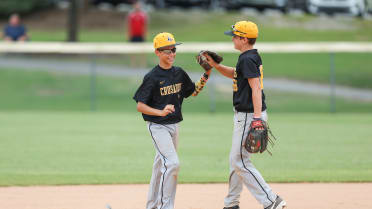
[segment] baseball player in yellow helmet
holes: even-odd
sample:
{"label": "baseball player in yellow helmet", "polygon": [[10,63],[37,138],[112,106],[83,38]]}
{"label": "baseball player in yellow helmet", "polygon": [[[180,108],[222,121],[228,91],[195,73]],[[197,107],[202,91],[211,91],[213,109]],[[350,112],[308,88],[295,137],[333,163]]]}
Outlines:
{"label": "baseball player in yellow helmet", "polygon": [[200,92],[207,81],[211,71],[206,71],[197,83],[193,83],[189,76],[181,67],[173,66],[176,57],[177,45],[179,45],[172,34],[164,32],[156,35],[153,41],[156,56],[158,57],[159,64],[153,68],[150,72],[145,75],[142,83],[136,92],[133,98],[137,103],[137,110],[142,113],[143,118],[146,122],[156,153],[154,161],[146,209],[174,209],[174,204],[179,166],[179,161],[177,153],[178,138],[179,132],[179,124],[183,119],[181,111],[183,100],[191,95],[196,96]]}
{"label": "baseball player in yellow helmet", "polygon": [[230,152],[230,164],[229,191],[224,201],[225,205],[224,209],[239,209],[239,200],[243,185],[244,184],[255,198],[262,204],[265,209],[281,209],[285,207],[286,203],[282,198],[273,192],[260,173],[255,167],[250,159],[252,154],[244,147],[249,130],[256,127],[260,128],[267,120],[265,97],[263,90],[263,70],[262,61],[257,49],[253,48],[259,33],[257,25],[250,21],[239,21],[234,24],[230,30],[225,32],[226,35],[232,36],[232,41],[236,50],[241,51],[235,68],[216,63],[211,57],[206,54],[208,64],[216,69],[223,75],[233,80],[233,91],[234,119],[234,128],[231,151]]}

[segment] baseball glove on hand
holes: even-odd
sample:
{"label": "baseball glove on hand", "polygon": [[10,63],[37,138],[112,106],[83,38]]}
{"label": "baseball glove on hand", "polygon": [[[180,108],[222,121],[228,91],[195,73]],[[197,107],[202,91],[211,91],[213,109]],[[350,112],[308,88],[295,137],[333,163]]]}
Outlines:
{"label": "baseball glove on hand", "polygon": [[223,57],[220,56],[216,53],[211,51],[203,50],[199,52],[199,53],[196,57],[197,62],[203,67],[205,71],[208,71],[212,69],[212,65],[211,67],[207,62],[206,63],[207,57],[203,55],[206,53],[215,61],[215,62],[219,64],[220,63],[223,61]]}
{"label": "baseball glove on hand", "polygon": [[246,138],[244,146],[246,150],[250,153],[256,153],[260,152],[261,153],[267,150],[271,156],[272,154],[267,148],[268,143],[270,143],[272,147],[274,144],[273,140],[269,137],[271,136],[276,140],[275,135],[274,137],[266,122],[260,119],[256,119],[251,122],[247,138]]}

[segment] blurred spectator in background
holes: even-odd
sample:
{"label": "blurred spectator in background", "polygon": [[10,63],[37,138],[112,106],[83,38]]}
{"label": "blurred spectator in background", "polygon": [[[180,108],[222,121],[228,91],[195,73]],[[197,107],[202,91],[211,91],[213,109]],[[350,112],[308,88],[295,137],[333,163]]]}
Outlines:
{"label": "blurred spectator in background", "polygon": [[4,31],[3,36],[4,40],[9,41],[25,41],[28,39],[27,32],[26,28],[21,24],[20,17],[18,14],[12,14],[9,19],[9,23],[4,27]]}
{"label": "blurred spectator in background", "polygon": [[140,1],[134,1],[133,6],[133,10],[128,14],[127,21],[129,41],[132,42],[144,42],[145,40],[146,33],[147,27],[147,14],[142,10]]}
{"label": "blurred spectator in background", "polygon": [[[135,0],[133,3],[133,10],[128,14],[127,18],[128,34],[128,38],[130,42],[144,42],[145,40],[147,29],[148,18],[146,13],[142,10],[142,6],[140,1]],[[147,63],[146,54],[141,53],[139,54],[132,54],[130,57],[130,63],[131,67],[138,68],[145,68]]]}

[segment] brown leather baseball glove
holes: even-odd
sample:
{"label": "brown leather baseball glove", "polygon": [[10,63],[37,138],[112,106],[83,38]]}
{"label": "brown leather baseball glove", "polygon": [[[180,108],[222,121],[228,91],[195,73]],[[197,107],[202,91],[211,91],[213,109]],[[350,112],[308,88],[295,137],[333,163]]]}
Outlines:
{"label": "brown leather baseball glove", "polygon": [[270,143],[272,147],[274,145],[273,140],[269,137],[271,136],[276,140],[275,135],[274,137],[266,122],[260,119],[255,119],[251,122],[250,126],[247,138],[246,138],[244,146],[247,151],[251,153],[256,153],[260,152],[261,153],[267,150],[268,151],[270,155],[272,153],[267,149],[268,143]]}
{"label": "brown leather baseball glove", "polygon": [[223,61],[223,57],[222,57],[216,53],[211,51],[205,50],[203,50],[199,52],[199,53],[196,57],[197,62],[202,66],[205,71],[208,71],[212,69],[212,65],[211,67],[206,61],[207,57],[203,55],[206,53],[217,63],[221,63]]}

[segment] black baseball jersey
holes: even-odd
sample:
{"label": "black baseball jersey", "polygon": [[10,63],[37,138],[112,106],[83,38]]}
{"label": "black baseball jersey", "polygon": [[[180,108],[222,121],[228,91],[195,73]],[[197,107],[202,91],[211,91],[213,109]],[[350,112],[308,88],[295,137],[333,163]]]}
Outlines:
{"label": "black baseball jersey", "polygon": [[[256,49],[252,49],[244,52],[240,55],[236,67],[234,74],[233,83],[233,104],[236,110],[240,112],[246,112],[253,113],[254,111],[253,103],[252,98],[252,90],[248,82],[248,78],[253,78],[260,77],[262,74],[260,67],[262,64],[261,58]],[[262,91],[262,111],[266,110],[265,97],[263,90]],[[261,89],[262,87],[262,76],[261,78]]]}
{"label": "black baseball jersey", "polygon": [[150,72],[146,74],[141,85],[136,92],[133,98],[137,103],[140,102],[144,103],[153,108],[161,110],[168,104],[173,104],[176,111],[164,117],[142,114],[145,121],[155,122],[161,124],[170,124],[179,122],[183,120],[182,115],[182,105],[183,99],[189,97],[193,93],[195,89],[195,85],[192,81],[188,75],[182,68],[173,66],[171,69],[166,70],[157,65]]}

